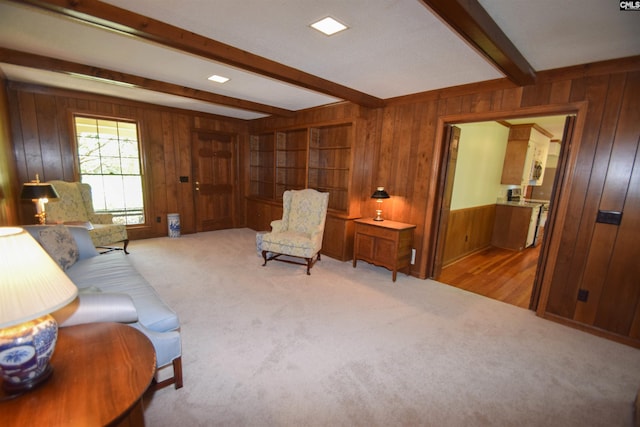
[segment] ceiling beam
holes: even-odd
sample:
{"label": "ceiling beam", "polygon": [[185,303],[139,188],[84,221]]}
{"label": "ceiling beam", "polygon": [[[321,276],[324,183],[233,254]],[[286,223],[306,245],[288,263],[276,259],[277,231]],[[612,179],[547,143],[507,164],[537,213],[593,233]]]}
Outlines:
{"label": "ceiling beam", "polygon": [[289,117],[295,115],[294,111],[254,102],[230,97],[160,81],[106,69],[23,52],[5,48],[0,48],[0,62],[32,68],[69,74],[74,74],[130,84],[143,89],[194,99],[228,107],[280,116]]}
{"label": "ceiling beam", "polygon": [[10,0],[15,2],[30,4],[80,21],[123,33],[236,67],[334,97],[350,101],[363,106],[376,108],[384,106],[384,100],[339,84],[324,79],[251,53],[151,18],[95,0]]}
{"label": "ceiling beam", "polygon": [[477,0],[423,0],[421,1],[463,38],[473,46],[506,75],[506,77],[519,86],[524,86],[534,84],[536,80],[536,73],[532,67]]}

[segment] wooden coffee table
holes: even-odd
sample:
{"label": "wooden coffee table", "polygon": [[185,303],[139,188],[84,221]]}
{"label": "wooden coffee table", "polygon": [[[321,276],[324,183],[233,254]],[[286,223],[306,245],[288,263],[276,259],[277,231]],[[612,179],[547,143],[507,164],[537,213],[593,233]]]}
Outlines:
{"label": "wooden coffee table", "polygon": [[53,374],[48,381],[35,389],[12,399],[0,401],[0,426],[80,426],[84,427],[109,425],[116,426],[144,426],[142,396],[152,381],[156,367],[155,352],[151,343],[145,335],[130,326],[114,323],[95,323],[61,328],[52,361]]}

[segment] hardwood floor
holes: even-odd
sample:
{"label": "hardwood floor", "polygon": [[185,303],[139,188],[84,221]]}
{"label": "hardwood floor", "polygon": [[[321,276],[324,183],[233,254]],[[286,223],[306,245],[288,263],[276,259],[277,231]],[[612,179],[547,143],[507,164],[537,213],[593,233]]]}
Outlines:
{"label": "hardwood floor", "polygon": [[539,256],[541,244],[535,247],[526,249],[522,251],[515,251],[491,247],[482,250],[455,262],[443,268],[442,275],[435,280],[478,294],[524,308],[528,308]]}

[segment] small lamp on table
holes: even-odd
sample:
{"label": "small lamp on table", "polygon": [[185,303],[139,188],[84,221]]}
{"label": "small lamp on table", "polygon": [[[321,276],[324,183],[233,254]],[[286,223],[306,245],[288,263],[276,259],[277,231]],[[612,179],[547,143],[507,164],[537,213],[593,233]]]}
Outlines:
{"label": "small lamp on table", "polygon": [[46,217],[45,206],[49,199],[54,199],[59,197],[54,187],[50,184],[40,182],[38,174],[37,173],[35,181],[23,184],[21,195],[21,199],[31,199],[36,205],[36,210],[37,212],[35,216],[41,225],[46,224]]}
{"label": "small lamp on table", "polygon": [[376,216],[373,221],[385,221],[382,217],[382,203],[383,199],[387,199],[391,197],[389,195],[384,189],[384,187],[377,187],[376,191],[372,194],[371,198],[376,199],[377,207],[376,212]]}

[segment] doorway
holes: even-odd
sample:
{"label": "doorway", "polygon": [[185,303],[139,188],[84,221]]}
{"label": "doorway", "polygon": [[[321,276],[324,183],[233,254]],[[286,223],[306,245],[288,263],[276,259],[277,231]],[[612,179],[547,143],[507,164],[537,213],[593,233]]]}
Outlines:
{"label": "doorway", "polygon": [[[439,220],[433,278],[441,282],[521,307],[535,309],[539,292],[538,274],[540,269],[542,248],[551,212],[553,196],[558,182],[558,168],[562,168],[563,143],[567,136],[566,114],[545,116],[536,116],[472,122],[450,122],[445,141],[446,156],[442,163],[444,170],[441,175],[442,203]],[[506,182],[503,173],[515,159],[514,153],[506,149],[514,130],[533,125],[546,136],[551,150],[544,153],[544,174],[539,170],[540,179],[530,180],[529,172],[521,170],[522,182]],[[522,190],[521,200],[509,200],[511,193],[517,194]],[[527,163],[533,167],[534,163],[527,159]]]}

